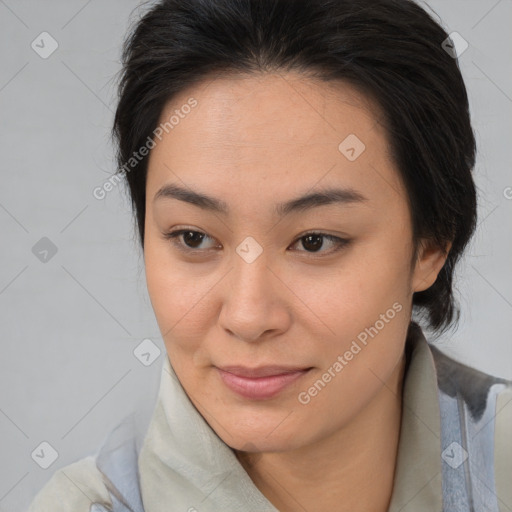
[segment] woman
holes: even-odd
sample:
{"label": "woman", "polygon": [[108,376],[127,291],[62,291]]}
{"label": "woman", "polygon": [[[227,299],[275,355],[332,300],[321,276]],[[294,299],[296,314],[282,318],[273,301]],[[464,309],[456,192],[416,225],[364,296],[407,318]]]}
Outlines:
{"label": "woman", "polygon": [[114,124],[120,172],[127,180],[143,250],[148,290],[168,355],[164,362],[158,400],[146,433],[125,422],[109,435],[100,452],[59,471],[35,499],[29,511],[51,510],[180,511],[426,511],[509,510],[511,500],[508,487],[496,484],[512,475],[501,432],[511,427],[497,412],[496,398],[512,385],[452,360],[427,343],[419,324],[438,334],[457,322],[457,312],[452,293],[453,272],[476,226],[476,193],[471,173],[476,156],[466,91],[448,34],[419,6],[408,0],[335,1],[323,0],[162,0],[139,21],[125,44],[120,95]]}

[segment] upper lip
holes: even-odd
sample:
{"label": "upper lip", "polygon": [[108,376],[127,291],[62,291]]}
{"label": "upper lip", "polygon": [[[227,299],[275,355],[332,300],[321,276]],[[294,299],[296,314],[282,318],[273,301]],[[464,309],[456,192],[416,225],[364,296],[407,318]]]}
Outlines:
{"label": "upper lip", "polygon": [[216,367],[220,370],[244,377],[251,378],[255,378],[280,375],[290,373],[295,373],[295,372],[308,370],[309,368],[305,367],[268,365],[269,366],[261,366],[256,368],[252,368],[241,366],[230,366]]}

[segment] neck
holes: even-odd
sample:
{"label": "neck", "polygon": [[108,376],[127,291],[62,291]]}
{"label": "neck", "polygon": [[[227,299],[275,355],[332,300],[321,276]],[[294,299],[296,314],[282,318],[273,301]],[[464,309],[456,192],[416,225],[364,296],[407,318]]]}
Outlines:
{"label": "neck", "polygon": [[330,436],[310,445],[286,452],[261,453],[253,463],[247,453],[236,452],[238,459],[255,484],[265,497],[281,512],[295,512],[299,510],[335,510],[339,512],[363,510],[386,512],[392,495],[401,421],[402,388],[405,365],[404,356],[391,377],[367,406],[347,425]]}

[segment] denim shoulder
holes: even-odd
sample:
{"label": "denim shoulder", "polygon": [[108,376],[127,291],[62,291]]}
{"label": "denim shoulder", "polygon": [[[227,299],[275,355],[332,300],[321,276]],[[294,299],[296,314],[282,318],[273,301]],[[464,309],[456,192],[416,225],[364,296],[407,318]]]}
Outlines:
{"label": "denim shoulder", "polygon": [[110,507],[100,502],[91,504],[90,512],[144,512],[140,489],[140,477],[138,467],[138,462],[140,435],[132,416],[128,416],[110,432],[96,456],[96,467],[101,474],[109,495]]}
{"label": "denim shoulder", "polygon": [[441,421],[442,475],[444,511],[473,510],[485,510],[491,512],[500,512],[512,508],[512,495],[510,483],[512,479],[512,390],[512,381],[490,375],[459,362],[443,353],[435,347],[429,345],[436,365]]}

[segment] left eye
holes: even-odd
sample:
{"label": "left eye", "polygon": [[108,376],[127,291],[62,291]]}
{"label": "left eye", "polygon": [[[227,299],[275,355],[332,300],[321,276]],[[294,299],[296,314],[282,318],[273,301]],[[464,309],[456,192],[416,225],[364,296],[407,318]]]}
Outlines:
{"label": "left eye", "polygon": [[[199,248],[200,244],[206,239],[214,240],[203,232],[186,229],[164,233],[164,238],[170,240],[181,250],[185,252],[193,252],[204,251],[214,248]],[[333,248],[330,250],[321,252],[334,252],[349,244],[349,240],[323,233],[312,232],[301,236],[293,243],[291,247],[301,242],[306,251],[298,251],[315,253],[320,251],[324,246],[324,240],[328,240],[331,244]]]}
{"label": "left eye", "polygon": [[322,233],[307,233],[299,238],[293,245],[294,245],[300,242],[302,243],[303,247],[310,248],[305,252],[317,252],[324,247],[324,240],[328,240],[331,244],[332,249],[324,252],[334,252],[340,249],[345,246],[350,242],[346,239],[343,239],[339,237]]}

